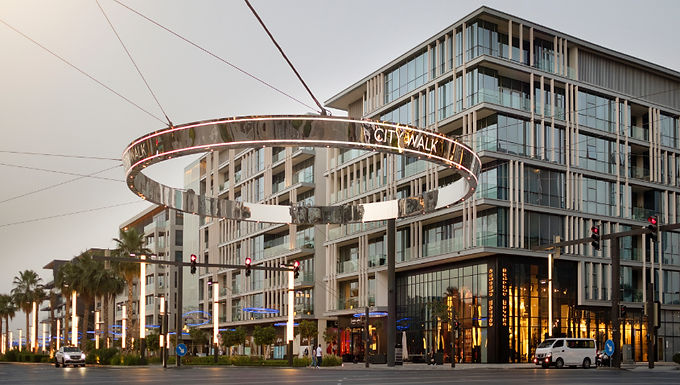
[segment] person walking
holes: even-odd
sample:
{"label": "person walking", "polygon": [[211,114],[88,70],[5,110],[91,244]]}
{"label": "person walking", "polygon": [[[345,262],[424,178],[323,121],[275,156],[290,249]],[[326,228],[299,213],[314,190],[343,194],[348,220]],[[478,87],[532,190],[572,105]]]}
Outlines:
{"label": "person walking", "polygon": [[316,350],[316,368],[318,369],[320,365],[321,367],[322,357],[322,351],[321,344],[319,344]]}

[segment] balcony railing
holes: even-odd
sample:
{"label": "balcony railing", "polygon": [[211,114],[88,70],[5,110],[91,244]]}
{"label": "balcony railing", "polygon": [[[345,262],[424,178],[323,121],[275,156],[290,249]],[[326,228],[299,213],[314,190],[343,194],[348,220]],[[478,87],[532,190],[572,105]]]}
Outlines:
{"label": "balcony railing", "polygon": [[354,260],[350,260],[346,261],[338,262],[337,270],[338,274],[348,273],[352,273],[357,271],[357,269],[358,261]]}
{"label": "balcony railing", "polygon": [[631,169],[630,167],[631,178],[643,180],[648,181],[650,180],[650,173],[648,169],[633,167]]}
{"label": "balcony railing", "polygon": [[649,130],[645,128],[636,126],[631,126],[631,133],[630,135],[632,138],[641,140],[648,141],[648,138]]}
{"label": "balcony railing", "polygon": [[644,208],[637,207],[633,207],[632,210],[632,219],[641,221],[645,221],[651,216],[655,215],[657,213],[653,210]]}
{"label": "balcony railing", "polygon": [[347,309],[353,309],[358,307],[358,297],[352,297],[348,298],[340,298],[338,302],[338,310]]}
{"label": "balcony railing", "polygon": [[386,264],[386,261],[387,257],[384,253],[379,255],[373,255],[368,257],[368,267],[373,267],[382,266]]}

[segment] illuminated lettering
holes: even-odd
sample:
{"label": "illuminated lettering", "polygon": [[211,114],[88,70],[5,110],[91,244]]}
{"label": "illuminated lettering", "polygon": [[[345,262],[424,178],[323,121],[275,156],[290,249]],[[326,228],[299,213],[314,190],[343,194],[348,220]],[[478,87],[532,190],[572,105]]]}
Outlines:
{"label": "illuminated lettering", "polygon": [[[384,142],[384,129],[380,128],[376,128],[374,132],[374,137],[376,141],[380,142]],[[378,134],[381,133],[381,135]]]}

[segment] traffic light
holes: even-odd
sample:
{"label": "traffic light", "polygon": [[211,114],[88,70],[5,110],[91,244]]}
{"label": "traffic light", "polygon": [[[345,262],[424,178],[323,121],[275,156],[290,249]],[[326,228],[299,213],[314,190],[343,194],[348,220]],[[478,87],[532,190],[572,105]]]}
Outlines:
{"label": "traffic light", "polygon": [[596,250],[600,250],[600,227],[599,225],[597,226],[592,226],[591,229],[591,236],[592,240],[591,243],[592,247]]}
{"label": "traffic light", "polygon": [[251,272],[251,265],[252,261],[250,257],[246,257],[245,262],[245,274],[246,276],[250,276]]}
{"label": "traffic light", "polygon": [[296,279],[299,277],[300,266],[300,262],[297,260],[295,260],[293,264],[293,268],[294,276]]}
{"label": "traffic light", "polygon": [[626,317],[627,309],[625,305],[621,305],[620,308],[620,314],[621,318],[625,318]]}
{"label": "traffic light", "polygon": [[197,257],[195,254],[191,254],[190,258],[191,266],[191,271],[190,269],[191,274],[195,274],[196,273],[196,269]]}
{"label": "traffic light", "polygon": [[658,238],[657,236],[658,232],[658,219],[656,215],[647,218],[647,220],[649,224],[647,227],[652,232],[649,234],[649,239],[654,242],[657,242]]}

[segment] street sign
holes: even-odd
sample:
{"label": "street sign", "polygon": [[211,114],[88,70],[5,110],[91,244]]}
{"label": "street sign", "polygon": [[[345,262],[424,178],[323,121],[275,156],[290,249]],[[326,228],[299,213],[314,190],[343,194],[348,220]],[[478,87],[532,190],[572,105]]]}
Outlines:
{"label": "street sign", "polygon": [[182,357],[186,355],[187,353],[187,348],[185,344],[181,343],[176,347],[176,352],[179,357]]}
{"label": "street sign", "polygon": [[610,357],[612,357],[614,353],[615,347],[614,342],[610,339],[608,339],[605,344],[604,351],[605,349],[605,354],[606,354]]}

